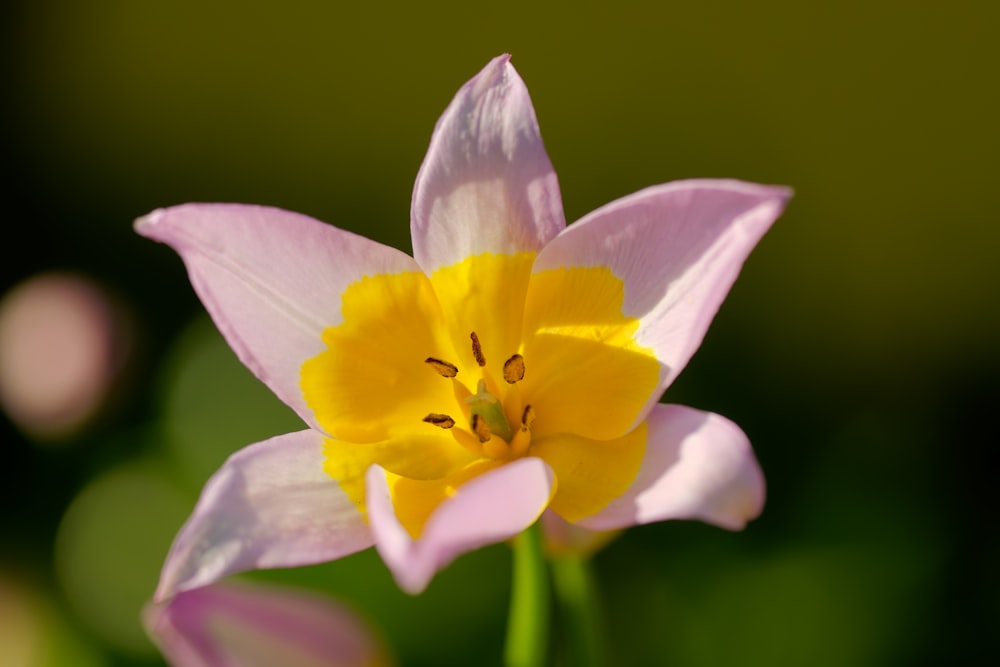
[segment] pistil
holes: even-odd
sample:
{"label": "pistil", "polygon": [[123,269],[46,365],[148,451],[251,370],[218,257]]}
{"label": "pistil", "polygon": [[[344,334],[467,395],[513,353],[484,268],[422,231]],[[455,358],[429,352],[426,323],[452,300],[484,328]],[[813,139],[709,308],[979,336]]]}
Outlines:
{"label": "pistil", "polygon": [[465,400],[470,409],[470,419],[472,420],[473,430],[478,432],[475,425],[478,416],[488,429],[488,433],[495,435],[509,442],[514,433],[508,422],[501,403],[495,396],[488,391],[485,379],[480,379],[477,386],[477,392]]}

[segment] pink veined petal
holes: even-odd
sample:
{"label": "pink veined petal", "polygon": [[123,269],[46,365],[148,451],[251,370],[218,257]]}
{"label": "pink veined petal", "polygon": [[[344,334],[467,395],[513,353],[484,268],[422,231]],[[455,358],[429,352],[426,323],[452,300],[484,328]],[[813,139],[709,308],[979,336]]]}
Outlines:
{"label": "pink veined petal", "polygon": [[383,650],[364,623],[346,608],[323,596],[276,585],[218,583],[180,593],[165,603],[147,605],[143,612],[144,626],[173,667],[220,667],[232,665],[243,667],[270,667],[274,665],[359,667],[382,664]]}
{"label": "pink veined petal", "polygon": [[253,569],[288,567],[329,561],[371,546],[372,536],[362,516],[352,501],[324,471],[323,436],[319,432],[307,430],[276,437],[247,447],[232,455],[206,484],[191,516],[177,535],[165,562],[155,600],[162,601],[181,591],[205,585],[228,575]]}
{"label": "pink veined petal", "polygon": [[649,433],[646,453],[636,480],[626,492],[597,514],[577,522],[582,527],[597,530],[607,530],[671,519],[696,519],[736,531],[762,512],[765,495],[764,479],[746,436],[738,426],[722,416],[679,405],[657,405],[648,417]]}
{"label": "pink veined petal", "polygon": [[428,519],[420,539],[414,541],[396,517],[384,469],[375,464],[367,473],[367,510],[376,548],[402,589],[414,595],[423,591],[437,571],[449,564],[460,554],[513,537],[535,522],[548,504],[555,490],[555,479],[551,468],[541,459],[530,457],[517,460],[480,475],[460,487],[454,496],[444,501]]}
{"label": "pink veined petal", "polygon": [[416,179],[411,208],[411,231],[415,258],[428,274],[438,267],[451,265],[467,257],[486,252],[509,254],[521,251],[537,251],[566,227],[557,178],[543,145],[533,107],[523,82],[505,55],[494,59],[459,91],[436,125],[427,154]]}
{"label": "pink veined petal", "polygon": [[637,342],[652,349],[661,364],[660,383],[636,421],[640,422],[697,350],[708,327],[752,249],[782,211],[791,193],[790,189],[728,180],[689,180],[651,187],[610,203],[574,223],[542,250],[535,263],[533,271],[576,266],[606,266],[624,282],[624,315],[640,319]]}
{"label": "pink veined petal", "polygon": [[136,230],[143,235],[171,246],[180,254],[188,270],[193,287],[223,335],[244,364],[314,428],[320,428],[303,399],[299,384],[301,363],[326,349],[321,337],[324,328],[341,323],[341,295],[347,286],[364,275],[420,270],[414,261],[404,253],[300,214],[259,206],[227,204],[189,204],[155,211],[136,221]]}

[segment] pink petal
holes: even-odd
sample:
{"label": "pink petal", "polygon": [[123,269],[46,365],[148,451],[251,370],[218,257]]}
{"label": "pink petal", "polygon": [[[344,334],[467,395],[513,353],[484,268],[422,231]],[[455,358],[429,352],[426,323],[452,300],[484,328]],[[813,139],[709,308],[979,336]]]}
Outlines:
{"label": "pink petal", "polygon": [[146,606],[142,621],[172,667],[221,667],[227,665],[253,666],[290,665],[297,667],[335,665],[346,667],[382,664],[383,651],[365,624],[348,609],[322,596],[275,585],[214,584],[180,593],[166,603]]}
{"label": "pink petal", "polygon": [[369,519],[377,550],[403,590],[415,594],[424,590],[436,572],[450,563],[460,554],[513,537],[534,523],[545,509],[555,490],[555,476],[547,464],[536,458],[523,458],[499,467],[475,478],[460,487],[455,495],[442,503],[428,519],[420,539],[414,541],[396,517],[385,470],[376,464],[370,468],[367,477],[367,506]]}
{"label": "pink petal", "polygon": [[272,208],[246,205],[214,204],[191,204],[155,211],[135,222],[138,233],[171,246],[182,256],[195,290],[215,322],[242,362],[314,428],[318,428],[310,409],[305,405],[299,385],[301,363],[326,349],[321,337],[324,328],[341,323],[341,295],[347,285],[365,275],[419,270],[413,260],[401,252],[302,215]]}
{"label": "pink petal", "polygon": [[535,114],[525,85],[505,55],[496,58],[461,88],[438,122],[426,157],[416,179],[411,209],[411,231],[416,261],[429,273],[438,267],[451,265],[467,257],[486,252],[509,254],[521,251],[537,251],[566,227],[557,179],[542,142]]}
{"label": "pink petal", "polygon": [[747,521],[758,516],[762,510],[765,496],[764,479],[746,436],[738,426],[722,416],[679,405],[657,405],[650,414],[647,450],[636,480],[628,490],[599,513],[578,522],[583,527],[596,530],[607,530],[671,519],[697,519],[733,530],[742,529]]}
{"label": "pink petal", "polygon": [[691,180],[651,187],[613,202],[593,212],[566,229],[539,254],[533,271],[575,266],[607,266],[624,282],[624,315],[640,319],[637,341],[653,350],[662,365],[660,385],[647,404],[648,411],[697,350],[710,323],[735,280],[747,256],[780,213],[791,194],[787,188],[721,180]]}
{"label": "pink petal", "polygon": [[335,481],[324,472],[323,436],[318,432],[308,430],[279,436],[247,447],[230,457],[207,483],[191,516],[177,535],[166,560],[155,599],[161,601],[181,591],[205,585],[227,575],[253,569],[287,567],[329,561],[371,546],[372,537],[361,514]]}

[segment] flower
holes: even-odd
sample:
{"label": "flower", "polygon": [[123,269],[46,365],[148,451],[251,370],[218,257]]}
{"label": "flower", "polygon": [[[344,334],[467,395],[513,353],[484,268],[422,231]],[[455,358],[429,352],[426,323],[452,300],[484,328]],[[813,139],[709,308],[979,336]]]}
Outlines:
{"label": "flower", "polygon": [[173,667],[219,667],[229,665],[245,667],[283,665],[294,667],[377,667],[392,664],[382,646],[372,635],[365,623],[346,608],[322,596],[275,585],[217,583],[181,593],[164,603],[147,605],[143,613],[143,621],[148,632]]}
{"label": "flower", "polygon": [[194,288],[238,357],[310,426],[248,447],[234,454],[207,484],[193,513],[174,541],[157,592],[158,600],[238,571],[328,561],[374,545],[402,588],[417,593],[458,554],[517,535],[548,509],[584,528],[607,530],[671,518],[696,518],[736,530],[760,512],[765,491],[762,476],[744,432],[722,416],[657,401],[691,357],[750,251],[783,209],[789,190],[728,180],[692,180],[651,187],[602,207],[566,227],[557,180],[542,143],[527,89],[506,56],[500,56],[463,87],[439,120],[415,184],[411,217],[414,257],[295,213],[251,205],[192,204],[156,211],[136,222],[139,233],[173,246],[186,264]]}

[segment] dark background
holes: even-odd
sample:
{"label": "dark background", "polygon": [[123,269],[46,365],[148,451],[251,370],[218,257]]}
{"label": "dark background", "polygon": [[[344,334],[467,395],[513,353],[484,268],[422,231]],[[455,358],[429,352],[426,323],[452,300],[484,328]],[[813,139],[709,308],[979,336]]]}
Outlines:
{"label": "dark background", "polygon": [[[795,200],[751,258],[699,352],[665,399],[726,414],[749,433],[769,483],[768,504],[761,518],[736,535],[691,522],[633,528],[596,558],[615,665],[975,665],[995,662],[1000,598],[995,492],[997,439],[992,428],[1000,398],[1000,279],[998,209],[1000,11],[990,2],[680,2],[604,3],[382,3],[157,1],[21,2],[0,9],[0,70],[2,77],[0,294],[42,271],[75,270],[113,293],[131,326],[126,366],[99,417],[58,439],[30,436],[14,415],[0,415],[4,479],[0,492],[0,653],[36,652],[26,665],[157,665],[159,658],[137,622],[170,542],[208,475],[238,446],[298,427],[296,418],[242,369],[209,324],[174,253],[133,234],[130,221],[154,208],[189,201],[241,201],[293,209],[407,250],[410,191],[435,121],[459,87],[494,56],[507,51],[529,87],[570,219],[647,185],[685,177],[732,177],[794,186]],[[301,571],[263,575],[327,590],[360,610],[378,626],[403,665],[491,664],[502,642],[509,578],[509,552],[502,544],[462,558],[417,599],[402,595],[372,552]]]}

